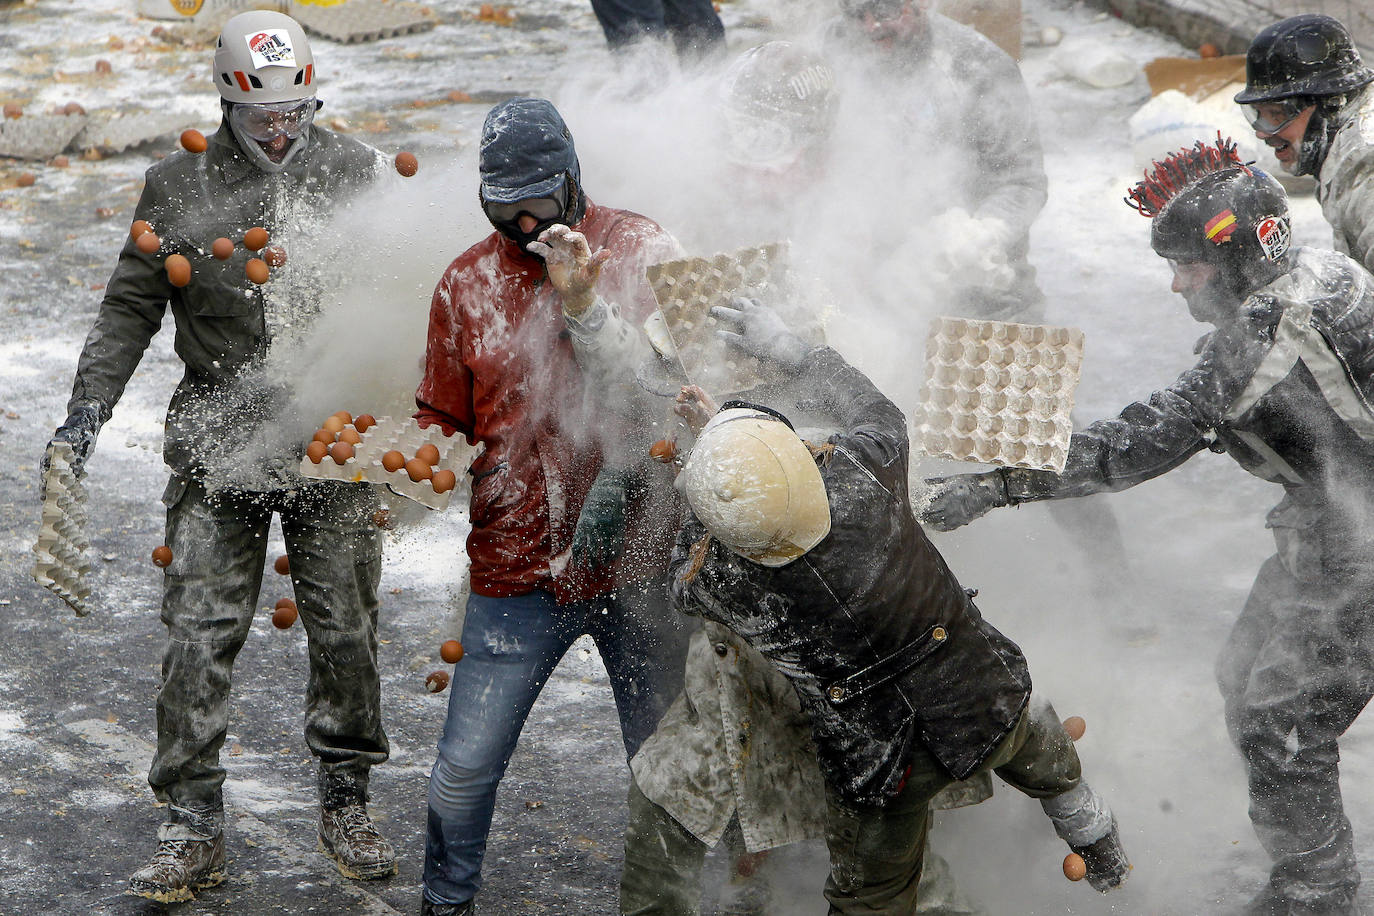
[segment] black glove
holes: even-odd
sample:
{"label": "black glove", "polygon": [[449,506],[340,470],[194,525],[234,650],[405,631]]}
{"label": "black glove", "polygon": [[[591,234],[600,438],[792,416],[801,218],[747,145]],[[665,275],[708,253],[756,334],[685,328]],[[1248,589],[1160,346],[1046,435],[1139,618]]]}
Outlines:
{"label": "black glove", "polygon": [[793,332],[773,309],[751,298],[739,297],[733,299],[730,306],[714,306],[709,314],[727,327],[716,332],[718,336],[728,344],[739,348],[752,355],[777,364],[787,369],[796,370],[801,367],[810,348]]}
{"label": "black glove", "polygon": [[994,509],[1011,504],[1006,476],[1002,469],[985,473],[957,475],[944,478],[930,478],[925,481],[931,489],[931,495],[921,515],[922,522],[940,531],[950,531],[967,524]]}
{"label": "black glove", "polygon": [[71,447],[73,454],[71,466],[73,473],[79,477],[84,476],[84,465],[93,447],[101,425],[100,408],[94,403],[83,403],[75,407],[62,425],[58,427],[48,444],[40,464],[40,500],[46,496],[46,478],[51,462],[52,447],[58,443],[66,443]]}
{"label": "black glove", "polygon": [[593,484],[579,515],[574,532],[571,548],[572,558],[575,563],[588,569],[594,569],[608,565],[620,555],[624,546],[627,502],[630,476],[627,472],[611,468],[603,468]]}

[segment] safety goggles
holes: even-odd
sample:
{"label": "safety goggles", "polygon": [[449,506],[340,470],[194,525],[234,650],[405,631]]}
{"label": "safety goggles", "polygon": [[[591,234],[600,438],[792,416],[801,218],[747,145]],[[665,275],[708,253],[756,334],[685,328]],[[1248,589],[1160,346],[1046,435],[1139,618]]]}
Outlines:
{"label": "safety goggles", "polygon": [[[1297,97],[1243,106],[1247,114],[1247,119],[1254,130],[1258,133],[1269,135],[1277,134],[1299,117],[1312,105],[1311,101],[1302,97]],[[1262,113],[1262,109],[1269,114]]]}
{"label": "safety goggles", "polygon": [[908,0],[840,0],[840,7],[844,15],[852,19],[863,20],[870,17],[879,22],[895,19],[900,15]]}
{"label": "safety goggles", "polygon": [[535,198],[508,203],[500,203],[483,201],[483,207],[490,220],[496,223],[512,223],[522,214],[527,214],[541,222],[558,218],[563,215],[566,205],[566,190],[561,190],[558,196]]}
{"label": "safety goggles", "polygon": [[233,124],[241,133],[259,142],[268,142],[282,135],[293,140],[298,138],[312,122],[317,106],[315,98],[309,98],[304,100],[280,103],[247,103],[235,104],[230,111],[230,117]]}

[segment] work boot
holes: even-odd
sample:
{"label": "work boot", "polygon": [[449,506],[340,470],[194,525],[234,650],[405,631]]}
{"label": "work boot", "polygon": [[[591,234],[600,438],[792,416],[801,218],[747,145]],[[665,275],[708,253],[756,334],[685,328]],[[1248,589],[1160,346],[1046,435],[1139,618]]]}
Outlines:
{"label": "work boot", "polygon": [[376,830],[363,804],[358,803],[330,809],[322,808],[319,835],[321,848],[335,860],[339,870],[345,877],[364,880],[384,878],[396,874],[397,866],[394,849]]}
{"label": "work boot", "polygon": [[422,897],[422,903],[421,916],[475,916],[476,912],[474,899],[461,904],[436,904]]}
{"label": "work boot", "polygon": [[1110,832],[1088,846],[1071,846],[1070,848],[1082,858],[1086,866],[1086,876],[1092,887],[1101,892],[1105,893],[1122,885],[1132,867],[1125,854],[1120,842],[1119,832],[1115,819],[1112,818]]}
{"label": "work boot", "polygon": [[223,833],[207,839],[181,839],[161,838],[156,851],[147,865],[136,872],[129,879],[128,893],[164,903],[173,903],[193,900],[195,891],[223,883],[226,878]]}

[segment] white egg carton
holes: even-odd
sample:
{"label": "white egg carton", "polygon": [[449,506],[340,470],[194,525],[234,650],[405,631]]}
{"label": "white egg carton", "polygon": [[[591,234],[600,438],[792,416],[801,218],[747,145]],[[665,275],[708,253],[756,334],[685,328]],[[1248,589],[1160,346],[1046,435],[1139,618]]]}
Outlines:
{"label": "white egg carton", "polygon": [[0,119],[0,156],[39,161],[50,159],[66,149],[87,124],[87,117],[83,115],[42,114],[38,115],[25,114],[16,119],[6,118]]}
{"label": "white egg carton", "polygon": [[759,360],[726,347],[716,336],[717,321],[708,314],[715,305],[728,305],[738,294],[780,282],[785,273],[788,250],[786,243],[775,243],[706,257],[696,257],[663,262],[647,267],[647,276],[683,370],[691,381],[719,395],[747,390],[759,384],[765,376]]}
{"label": "white egg carton", "polygon": [[88,599],[91,591],[86,578],[91,568],[87,555],[89,544],[86,529],[88,521],[85,505],[85,489],[72,471],[73,452],[67,443],[55,443],[49,447],[49,467],[45,475],[45,493],[38,536],[32,551],[36,560],[31,574],[36,582],[63,599],[79,617],[89,613]]}
{"label": "white egg carton", "polygon": [[443,493],[435,493],[430,480],[412,481],[405,468],[389,473],[382,465],[382,455],[393,449],[399,451],[408,459],[413,458],[417,449],[427,443],[435,445],[440,455],[436,470],[445,469],[453,471],[460,485],[466,469],[462,464],[460,444],[466,444],[461,436],[445,436],[437,424],[423,430],[412,417],[396,418],[385,416],[376,418],[378,423],[360,435],[354,456],[341,465],[327,454],[318,465],[307,456],[301,459],[300,474],[306,478],[368,483],[387,486],[395,493],[418,502],[432,509],[445,509],[458,487]]}
{"label": "white egg carton", "polygon": [[1082,362],[1084,336],[1080,329],[1017,324],[996,321],[941,317],[932,321],[927,342],[925,381],[920,394],[921,407],[914,427],[920,449],[927,455],[1004,466],[1063,471],[1073,427],[1070,417]]}
{"label": "white egg carton", "polygon": [[352,43],[388,38],[433,28],[439,20],[431,8],[404,0],[347,0],[343,2],[322,3],[291,0],[285,10],[308,31],[341,43]]}
{"label": "white egg carton", "polygon": [[82,151],[94,149],[106,154],[115,154],[130,148],[164,138],[175,137],[190,125],[188,115],[174,110],[145,108],[138,106],[125,106],[115,110],[105,110],[93,112],[83,129],[72,139],[71,148]]}

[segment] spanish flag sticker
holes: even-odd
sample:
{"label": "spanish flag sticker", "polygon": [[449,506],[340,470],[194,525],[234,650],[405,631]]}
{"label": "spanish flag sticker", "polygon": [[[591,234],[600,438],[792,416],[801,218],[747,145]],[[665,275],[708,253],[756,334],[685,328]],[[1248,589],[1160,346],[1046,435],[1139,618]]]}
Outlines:
{"label": "spanish flag sticker", "polygon": [[1229,241],[1236,228],[1236,218],[1232,210],[1226,209],[1207,222],[1205,226],[1205,232],[1206,238],[1217,244],[1222,244]]}

